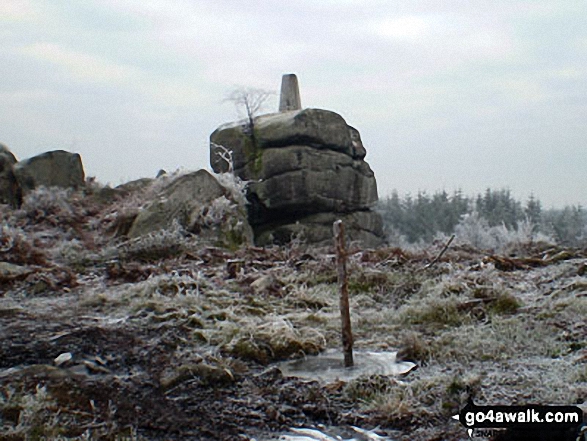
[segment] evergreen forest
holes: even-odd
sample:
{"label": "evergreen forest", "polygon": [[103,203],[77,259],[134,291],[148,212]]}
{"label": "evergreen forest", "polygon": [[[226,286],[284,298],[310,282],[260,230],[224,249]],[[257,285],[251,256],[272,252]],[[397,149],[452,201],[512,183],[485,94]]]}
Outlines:
{"label": "evergreen forest", "polygon": [[581,205],[566,206],[561,209],[544,209],[539,199],[532,195],[524,202],[515,199],[509,189],[492,190],[488,188],[484,193],[472,197],[464,195],[459,189],[450,194],[445,191],[439,191],[431,195],[419,191],[415,197],[409,194],[402,197],[395,190],[387,197],[379,200],[378,209],[382,216],[387,237],[391,244],[399,245],[403,244],[428,243],[447,235],[465,236],[472,245],[482,248],[493,248],[501,235],[524,235],[527,239],[547,241],[566,246],[583,246],[587,241],[587,213]]}

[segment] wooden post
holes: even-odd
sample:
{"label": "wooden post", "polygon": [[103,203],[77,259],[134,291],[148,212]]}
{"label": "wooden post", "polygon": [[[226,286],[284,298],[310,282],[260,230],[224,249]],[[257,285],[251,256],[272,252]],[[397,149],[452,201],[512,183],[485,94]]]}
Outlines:
{"label": "wooden post", "polygon": [[336,220],[333,225],[334,238],[336,251],[338,280],[340,288],[340,308],[342,324],[342,338],[344,358],[344,366],[349,367],[353,366],[353,338],[351,326],[348,292],[348,282],[346,268],[346,256],[344,226],[341,220]]}

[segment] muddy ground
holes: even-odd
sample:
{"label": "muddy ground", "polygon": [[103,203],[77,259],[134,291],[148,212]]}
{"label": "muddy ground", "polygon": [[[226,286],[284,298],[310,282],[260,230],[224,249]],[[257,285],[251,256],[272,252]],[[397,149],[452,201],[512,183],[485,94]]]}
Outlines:
{"label": "muddy ground", "polygon": [[[420,441],[469,439],[464,428],[451,418],[473,397],[477,404],[521,405],[526,404],[576,405],[587,411],[587,251],[548,244],[514,243],[509,251],[477,250],[456,241],[435,264],[444,242],[414,249],[385,248],[367,251],[351,243],[348,259],[352,322],[356,348],[374,351],[399,351],[400,358],[417,363],[417,369],[396,378],[382,372],[347,381],[317,382],[283,377],[277,363],[341,346],[337,275],[333,248],[311,248],[298,241],[287,247],[222,249],[191,236],[164,234],[130,242],[111,233],[117,209],[82,196],[72,200],[59,196],[40,213],[29,206],[11,214],[4,213],[0,251],[0,440],[102,439],[107,440],[273,440],[295,428],[316,428],[351,439],[350,425],[372,430],[391,440]],[[495,431],[494,439],[516,439]]]}

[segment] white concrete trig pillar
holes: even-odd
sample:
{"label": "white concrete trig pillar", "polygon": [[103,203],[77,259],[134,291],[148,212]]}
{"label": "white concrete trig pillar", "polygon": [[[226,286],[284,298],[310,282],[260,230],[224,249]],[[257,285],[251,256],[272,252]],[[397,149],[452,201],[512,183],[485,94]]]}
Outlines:
{"label": "white concrete trig pillar", "polygon": [[296,74],[284,74],[282,78],[279,108],[280,112],[295,110],[301,110],[301,102],[298,81]]}

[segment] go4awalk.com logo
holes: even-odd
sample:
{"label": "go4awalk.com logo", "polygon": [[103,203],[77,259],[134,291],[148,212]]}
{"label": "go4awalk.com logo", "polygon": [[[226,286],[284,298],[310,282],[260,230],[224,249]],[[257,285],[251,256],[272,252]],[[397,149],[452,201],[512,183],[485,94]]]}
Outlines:
{"label": "go4awalk.com logo", "polygon": [[584,439],[581,435],[583,429],[583,413],[581,409],[575,406],[540,406],[536,405],[516,406],[477,406],[471,401],[453,418],[463,424],[467,430],[470,438],[477,434],[489,434],[494,429],[506,429],[515,433],[528,432],[550,432],[560,434],[569,434],[569,439]]}

